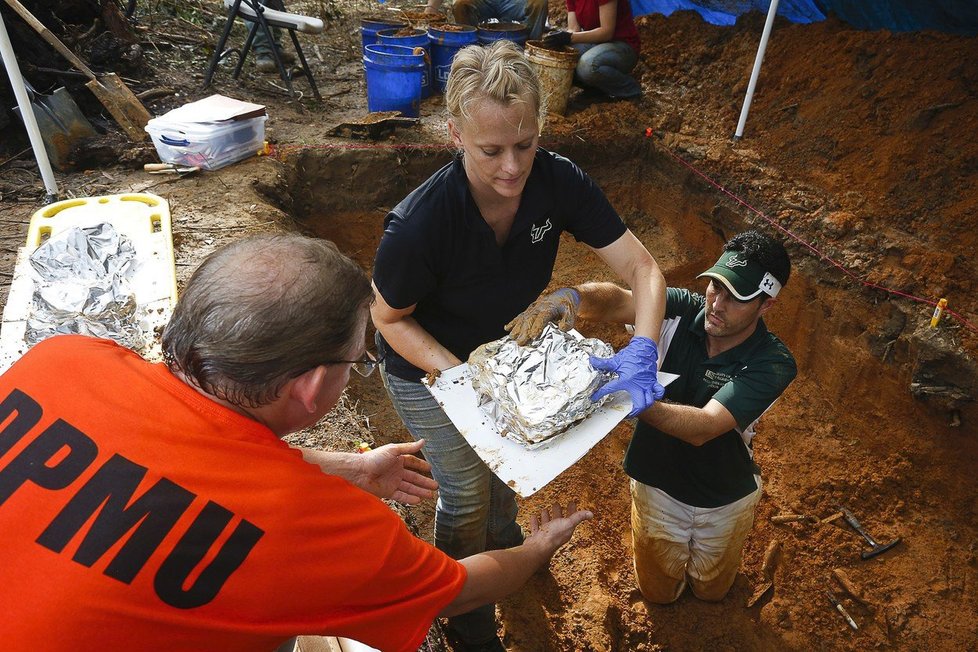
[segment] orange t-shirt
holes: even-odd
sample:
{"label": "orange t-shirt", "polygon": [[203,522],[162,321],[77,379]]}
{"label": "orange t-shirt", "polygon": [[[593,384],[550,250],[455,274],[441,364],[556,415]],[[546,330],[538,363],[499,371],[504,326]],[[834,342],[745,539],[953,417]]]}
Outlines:
{"label": "orange t-shirt", "polygon": [[173,376],[164,365],[151,364],[112,342],[79,336],[59,336],[38,344],[0,378],[0,639],[5,650],[267,651],[296,633],[346,636],[384,650],[414,650],[419,646],[436,614],[458,594],[466,578],[464,567],[410,534],[401,520],[379,499],[307,463],[263,425],[212,402]]}

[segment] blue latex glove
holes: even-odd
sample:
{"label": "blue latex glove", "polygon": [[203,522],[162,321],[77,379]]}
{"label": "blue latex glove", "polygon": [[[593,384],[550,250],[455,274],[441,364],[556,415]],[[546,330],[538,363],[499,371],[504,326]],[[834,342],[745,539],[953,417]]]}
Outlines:
{"label": "blue latex glove", "polygon": [[591,396],[592,401],[596,401],[609,394],[620,391],[627,391],[631,397],[632,409],[628,417],[633,418],[653,405],[655,401],[663,398],[666,389],[657,381],[657,366],[658,352],[655,342],[648,337],[636,336],[612,358],[598,358],[590,355],[589,362],[595,370],[617,373],[618,378],[609,382],[599,389]]}

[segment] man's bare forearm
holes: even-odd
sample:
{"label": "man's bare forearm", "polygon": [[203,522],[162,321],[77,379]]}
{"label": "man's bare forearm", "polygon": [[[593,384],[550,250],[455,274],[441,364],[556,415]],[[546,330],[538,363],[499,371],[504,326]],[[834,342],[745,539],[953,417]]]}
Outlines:
{"label": "man's bare forearm", "polygon": [[700,408],[661,401],[639,415],[640,420],[669,435],[695,446],[700,446],[735,427],[737,421],[719,402],[711,400],[705,408]]}

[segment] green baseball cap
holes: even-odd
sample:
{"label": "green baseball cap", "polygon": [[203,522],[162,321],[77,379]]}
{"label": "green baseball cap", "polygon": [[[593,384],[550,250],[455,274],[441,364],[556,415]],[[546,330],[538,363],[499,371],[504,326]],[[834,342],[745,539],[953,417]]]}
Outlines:
{"label": "green baseball cap", "polygon": [[697,278],[708,277],[721,282],[731,293],[734,297],[741,301],[750,301],[762,293],[766,294],[773,298],[777,296],[781,289],[782,285],[776,278],[755,261],[747,259],[742,252],[732,251],[726,251],[713,267],[700,274]]}

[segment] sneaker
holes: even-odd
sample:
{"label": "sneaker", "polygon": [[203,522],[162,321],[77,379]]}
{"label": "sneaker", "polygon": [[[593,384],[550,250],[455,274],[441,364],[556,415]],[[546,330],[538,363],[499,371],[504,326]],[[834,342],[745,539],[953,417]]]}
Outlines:
{"label": "sneaker", "polygon": [[284,50],[279,46],[278,53],[284,65],[291,65],[296,63],[296,56],[292,52]]}
{"label": "sneaker", "polygon": [[270,53],[261,53],[256,55],[256,70],[261,73],[274,73],[278,72],[278,66],[272,54]]}
{"label": "sneaker", "polygon": [[[269,52],[264,52],[256,54],[256,71],[263,73],[275,73],[279,71],[274,56]],[[296,62],[295,54],[279,49],[279,56],[284,66],[288,67]]]}

